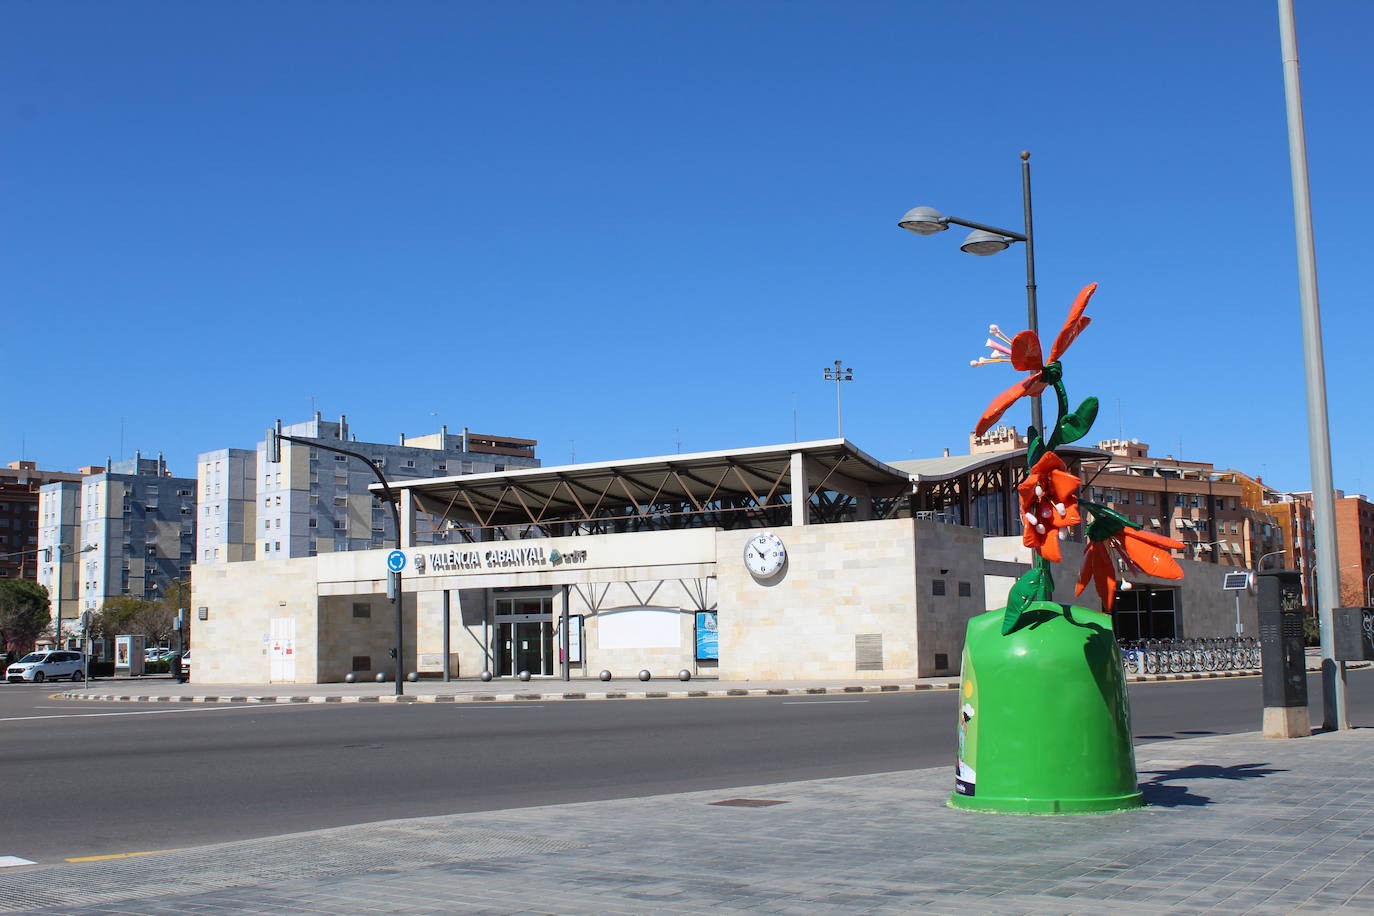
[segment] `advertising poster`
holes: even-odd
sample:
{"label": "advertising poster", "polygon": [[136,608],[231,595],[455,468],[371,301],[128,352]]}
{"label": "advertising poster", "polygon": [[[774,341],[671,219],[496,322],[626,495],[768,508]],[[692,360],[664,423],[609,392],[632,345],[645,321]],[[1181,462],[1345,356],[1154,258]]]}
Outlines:
{"label": "advertising poster", "polygon": [[698,612],[696,616],[695,637],[695,655],[697,660],[719,660],[717,624],[717,612]]}
{"label": "advertising poster", "polygon": [[115,666],[118,668],[126,668],[130,667],[131,648],[131,637],[125,636],[118,636],[115,641]]}

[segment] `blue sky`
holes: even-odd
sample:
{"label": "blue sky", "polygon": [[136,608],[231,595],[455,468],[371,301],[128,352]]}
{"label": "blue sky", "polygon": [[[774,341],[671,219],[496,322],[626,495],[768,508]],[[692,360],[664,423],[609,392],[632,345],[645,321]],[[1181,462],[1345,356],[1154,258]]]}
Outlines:
{"label": "blue sky", "polygon": [[[1019,149],[1032,150],[1041,324],[1053,333],[1078,287],[1099,281],[1091,326],[1065,360],[1071,398],[1097,394],[1104,407],[1089,441],[1125,433],[1164,453],[1244,468],[1290,490],[1309,486],[1297,280],[1276,8],[1273,2],[1048,3],[828,2],[7,3],[0,42],[0,300],[7,329],[0,458],[65,468],[161,449],[188,476],[199,451],[252,445],[272,420],[346,413],[359,437],[384,442],[448,427],[537,438],[546,464],[791,442],[836,434],[835,393],[821,369],[839,358],[855,372],[844,392],[844,434],[880,459],[959,453],[987,400],[1014,380],[1009,366],[969,370],[991,320],[1014,332],[1024,325],[1024,260],[1019,248],[985,259],[959,253],[960,231],[923,239],[895,228],[899,215],[920,203],[975,221],[1020,227]],[[1370,105],[1374,3],[1334,0],[1298,4],[1336,486],[1374,491],[1367,335]]]}

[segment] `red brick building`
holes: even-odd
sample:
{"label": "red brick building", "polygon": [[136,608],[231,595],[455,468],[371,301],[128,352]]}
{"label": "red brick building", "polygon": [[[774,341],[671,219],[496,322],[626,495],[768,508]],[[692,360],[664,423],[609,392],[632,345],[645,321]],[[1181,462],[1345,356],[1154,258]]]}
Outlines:
{"label": "red brick building", "polygon": [[38,560],[37,550],[39,519],[39,489],[42,485],[56,481],[81,479],[81,474],[39,470],[34,461],[17,461],[0,470],[0,578],[21,578],[36,580]]}

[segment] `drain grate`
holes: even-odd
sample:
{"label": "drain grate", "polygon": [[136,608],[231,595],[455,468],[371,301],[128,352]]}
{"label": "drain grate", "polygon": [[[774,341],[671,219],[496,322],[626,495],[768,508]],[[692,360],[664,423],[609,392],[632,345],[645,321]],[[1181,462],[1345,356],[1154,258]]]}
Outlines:
{"label": "drain grate", "polygon": [[787,803],[786,801],[778,800],[739,798],[730,799],[708,803],[711,805],[749,808],[764,807],[779,805]]}

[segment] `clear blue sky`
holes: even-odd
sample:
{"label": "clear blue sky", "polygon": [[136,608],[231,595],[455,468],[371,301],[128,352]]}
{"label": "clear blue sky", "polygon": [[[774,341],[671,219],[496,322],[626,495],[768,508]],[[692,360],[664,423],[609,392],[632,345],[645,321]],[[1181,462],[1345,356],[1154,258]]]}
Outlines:
{"label": "clear blue sky", "polygon": [[[856,373],[844,393],[846,437],[882,459],[960,452],[987,400],[1014,380],[1009,366],[969,370],[991,320],[1014,332],[1025,324],[1021,249],[982,259],[958,252],[959,230],[923,239],[895,228],[906,208],[927,203],[957,217],[1020,226],[1019,149],[1032,149],[1042,325],[1054,330],[1078,287],[1099,281],[1092,325],[1065,361],[1071,398],[1097,394],[1104,407],[1090,441],[1124,432],[1165,453],[1246,469],[1285,489],[1309,486],[1298,298],[1277,15],[1271,0],[1142,3],[752,2],[301,3],[6,3],[0,37],[0,299],[6,332],[0,456],[64,468],[162,449],[178,473],[192,475],[197,452],[256,443],[271,420],[346,413],[359,437],[383,442],[449,427],[538,438],[546,464],[642,456],[790,441],[808,439],[835,435],[835,393],[821,370],[838,357]],[[1374,4],[1361,0],[1298,3],[1337,487],[1374,491],[1374,411],[1370,411],[1369,292]]]}

